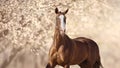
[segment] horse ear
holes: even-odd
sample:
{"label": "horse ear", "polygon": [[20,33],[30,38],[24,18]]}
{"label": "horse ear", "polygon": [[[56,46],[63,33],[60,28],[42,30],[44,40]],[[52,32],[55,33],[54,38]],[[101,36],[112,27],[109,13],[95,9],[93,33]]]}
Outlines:
{"label": "horse ear", "polygon": [[67,13],[69,9],[68,9],[63,13],[66,14]]}
{"label": "horse ear", "polygon": [[59,12],[58,8],[55,8],[55,13],[57,14]]}

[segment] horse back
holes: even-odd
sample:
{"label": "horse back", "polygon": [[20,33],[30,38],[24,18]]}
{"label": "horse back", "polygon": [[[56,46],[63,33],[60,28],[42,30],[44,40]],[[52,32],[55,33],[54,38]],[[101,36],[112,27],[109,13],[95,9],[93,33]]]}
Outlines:
{"label": "horse back", "polygon": [[79,37],[74,39],[74,40],[81,42],[89,46],[90,47],[96,47],[94,48],[98,50],[98,46],[96,42],[91,39],[83,37]]}

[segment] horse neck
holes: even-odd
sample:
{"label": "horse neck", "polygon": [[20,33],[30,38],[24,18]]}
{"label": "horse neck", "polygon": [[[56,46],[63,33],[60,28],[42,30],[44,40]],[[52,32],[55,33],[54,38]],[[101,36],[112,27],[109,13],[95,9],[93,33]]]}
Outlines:
{"label": "horse neck", "polygon": [[66,46],[67,46],[68,42],[69,44],[70,39],[65,33],[64,37],[62,36],[61,35],[59,30],[57,29],[55,29],[54,38],[53,45],[58,51],[58,49],[61,45]]}
{"label": "horse neck", "polygon": [[58,49],[62,43],[63,39],[61,35],[59,30],[57,29],[55,29],[54,37],[53,41],[53,45],[54,45],[56,49]]}
{"label": "horse neck", "polygon": [[54,47],[58,47],[58,45],[59,45],[61,40],[61,36],[59,30],[57,29],[55,29],[54,35],[53,44],[56,46]]}

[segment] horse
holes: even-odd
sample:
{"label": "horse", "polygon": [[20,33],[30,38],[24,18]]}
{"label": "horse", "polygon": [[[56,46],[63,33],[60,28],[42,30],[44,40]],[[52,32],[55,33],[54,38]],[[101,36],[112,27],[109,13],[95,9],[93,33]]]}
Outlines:
{"label": "horse", "polygon": [[46,66],[46,68],[53,68],[57,65],[59,65],[65,68],[70,68],[70,65],[74,65],[76,64],[80,66],[82,68],[98,68],[102,67],[101,61],[100,59],[100,55],[98,46],[96,42],[88,38],[82,37],[80,37],[72,39],[65,33],[66,31],[66,18],[65,14],[67,13],[69,9],[65,10],[67,11],[62,12],[58,10],[58,8],[55,9],[56,17],[55,30],[53,40],[52,46],[50,47],[49,54],[49,58],[48,62]]}

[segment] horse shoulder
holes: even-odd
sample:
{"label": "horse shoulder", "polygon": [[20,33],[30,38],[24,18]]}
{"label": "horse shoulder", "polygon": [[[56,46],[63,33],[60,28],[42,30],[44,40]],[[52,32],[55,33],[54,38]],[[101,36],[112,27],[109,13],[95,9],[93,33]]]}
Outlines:
{"label": "horse shoulder", "polygon": [[68,59],[70,53],[69,48],[67,48],[64,46],[60,46],[60,49],[59,47],[57,57],[59,57],[61,61],[62,62],[66,62]]}
{"label": "horse shoulder", "polygon": [[57,50],[56,49],[54,46],[52,46],[49,51],[49,56],[52,57],[56,57]]}

